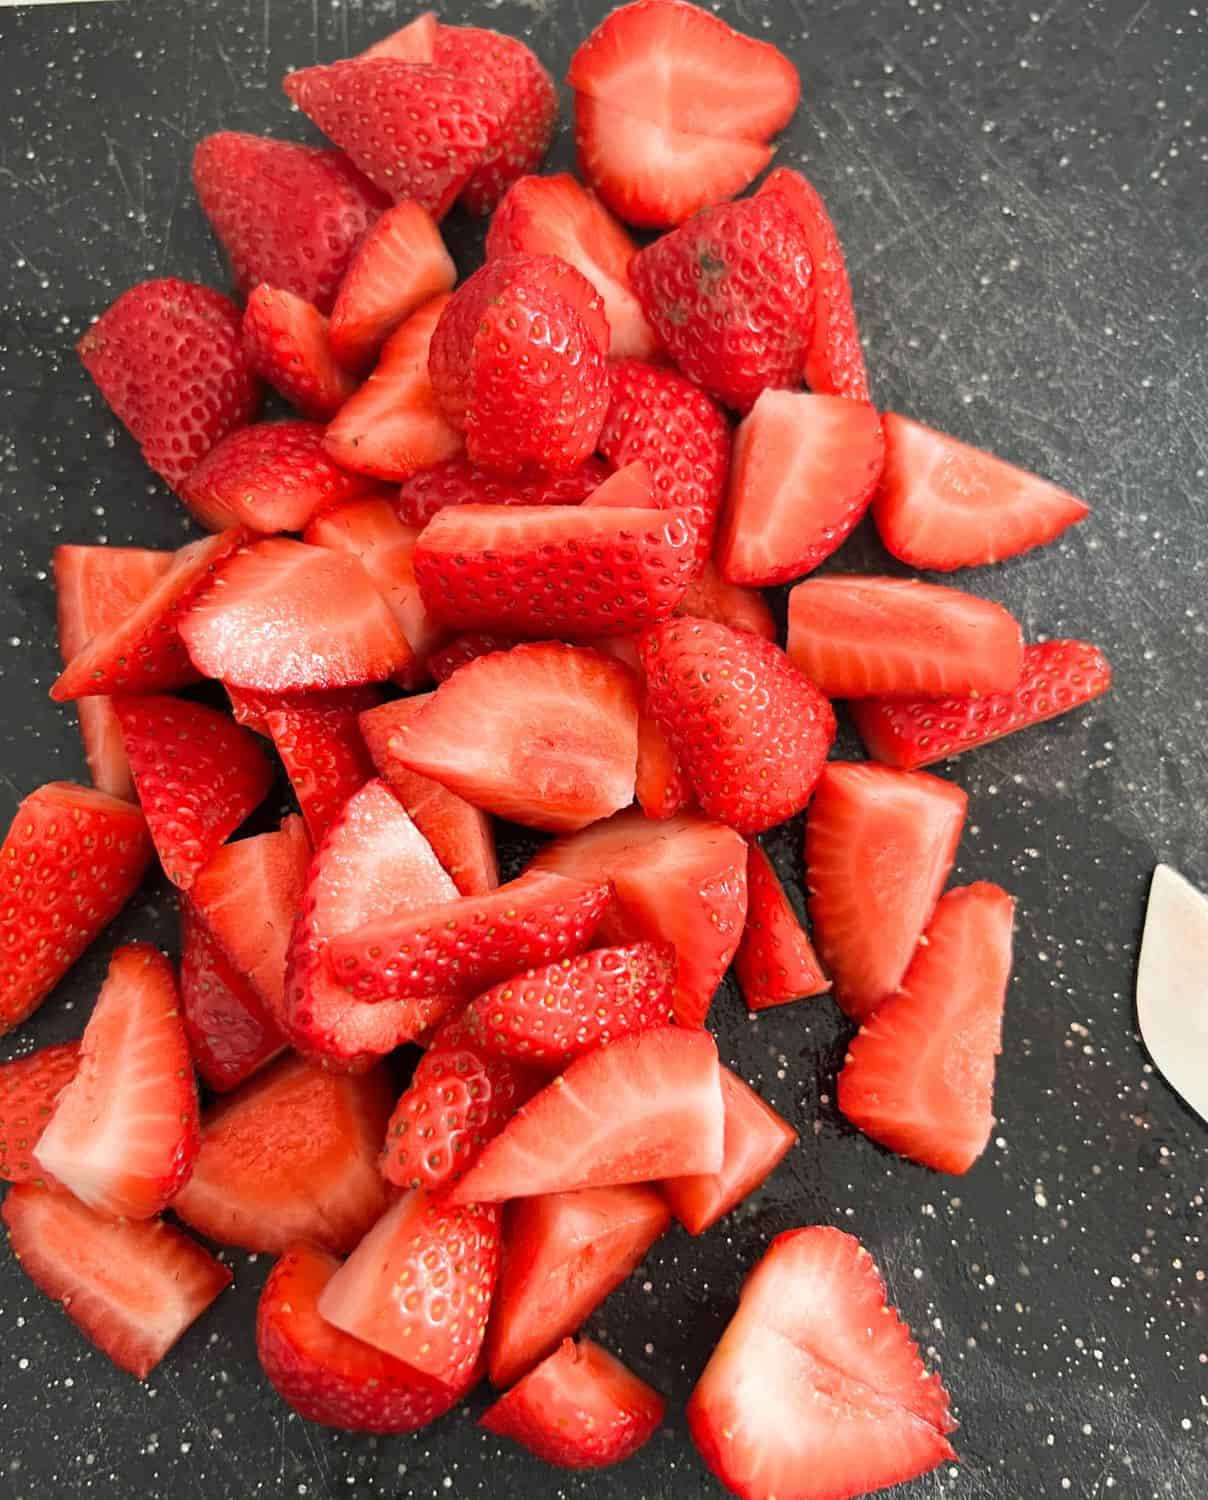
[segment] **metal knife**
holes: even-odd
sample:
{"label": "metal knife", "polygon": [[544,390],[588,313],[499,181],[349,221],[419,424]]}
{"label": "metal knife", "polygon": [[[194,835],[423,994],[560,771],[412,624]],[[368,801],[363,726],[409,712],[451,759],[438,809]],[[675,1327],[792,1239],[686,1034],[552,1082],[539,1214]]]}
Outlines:
{"label": "metal knife", "polygon": [[1159,864],[1152,877],[1141,948],[1136,991],[1138,1022],[1142,1038],[1156,1067],[1193,1110],[1208,1122],[1208,898],[1171,867]]}

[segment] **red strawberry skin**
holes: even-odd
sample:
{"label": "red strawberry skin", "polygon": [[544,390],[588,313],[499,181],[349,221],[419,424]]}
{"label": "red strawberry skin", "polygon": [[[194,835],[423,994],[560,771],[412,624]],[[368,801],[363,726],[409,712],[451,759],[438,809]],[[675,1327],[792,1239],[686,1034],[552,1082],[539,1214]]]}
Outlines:
{"label": "red strawberry skin", "polygon": [[381,697],[375,688],[367,687],[338,690],[330,693],[286,695],[265,701],[263,719],[294,788],[312,844],[316,847],[349,798],[374,776],[374,765],[359,731],[359,715],[376,707]]}
{"label": "red strawberry skin", "polygon": [[329,343],[328,320],[310,303],[291,292],[262,283],[254,287],[243,316],[242,333],[248,359],[256,373],[305,416],[322,421],[332,416],[357,388],[356,378],[335,361]]}
{"label": "red strawberry skin", "polygon": [[397,502],[400,517],[406,524],[423,527],[445,508],[463,505],[575,505],[588,498],[610,475],[611,467],[592,454],[571,473],[560,475],[525,475],[509,478],[476,467],[461,457],[420,471],[401,485]]}
{"label": "red strawberry skin", "polygon": [[0,1180],[12,1183],[30,1182],[44,1186],[53,1185],[34,1157],[34,1149],[51,1115],[58,1096],[76,1074],[81,1044],[74,1042],[40,1048],[34,1052],[0,1065]]}
{"label": "red strawberry skin", "polygon": [[231,1089],[264,1065],[284,1048],[285,1040],[268,1005],[245,976],[235,968],[186,897],[181,902],[181,942],[180,987],[182,1016],[194,1065],[205,1084],[219,1092]]}
{"label": "red strawberry skin", "polygon": [[735,970],[749,1010],[756,1011],[829,992],[831,985],[764,849],[754,840],[750,841],[747,870],[748,909],[743,938],[735,959]]}

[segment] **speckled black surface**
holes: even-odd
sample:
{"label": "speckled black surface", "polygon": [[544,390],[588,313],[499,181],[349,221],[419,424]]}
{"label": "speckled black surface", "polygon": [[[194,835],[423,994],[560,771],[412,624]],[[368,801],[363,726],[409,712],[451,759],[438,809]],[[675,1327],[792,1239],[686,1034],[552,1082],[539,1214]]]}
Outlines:
{"label": "speckled black surface", "polygon": [[[257,1375],[251,1313],[267,1264],[235,1256],[237,1285],[142,1387],[107,1366],[0,1253],[0,1498],[117,1497],[566,1496],[586,1500],[691,1500],[721,1493],[692,1455],[681,1407],[731,1309],[740,1279],[775,1232],[827,1220],[861,1235],[958,1403],[962,1462],[899,1493],[984,1499],[1208,1496],[1208,1256],[1203,1245],[1208,1135],[1149,1069],[1134,1032],[1131,993],[1144,887],[1155,859],[1169,859],[1208,886],[1208,750],[1205,746],[1208,370],[1201,285],[1208,270],[1208,7],[1158,0],[822,0],[765,6],[750,0],[722,12],[785,46],[803,72],[804,105],[781,143],[779,161],[804,165],[828,198],[845,241],[879,399],[1053,476],[1095,503],[1095,518],[1053,548],[959,581],[1009,604],[1030,634],[1085,634],[1106,648],[1118,672],[1115,695],[1072,719],[951,763],[973,800],[958,876],[996,879],[1019,896],[1020,916],[993,1147],[966,1180],[939,1177],[882,1153],[836,1117],[832,1082],[846,1032],[829,1003],[803,1004],[750,1021],[730,984],[713,1007],[722,1051],[800,1129],[801,1143],[761,1195],[699,1243],[673,1231],[591,1326],[670,1399],[669,1425],[625,1468],[582,1478],[544,1468],[474,1429],[477,1402],[415,1438],[372,1441],[311,1428],[289,1414]],[[149,476],[81,373],[70,347],[89,319],[134,279],[173,273],[225,284],[224,269],[189,190],[188,153],[199,134],[224,126],[304,136],[277,85],[284,70],[358,50],[410,13],[375,0],[196,0],[0,9],[0,813],[44,779],[84,773],[71,715],[45,697],[57,667],[49,553],[58,540],[175,546],[188,534],[178,506]],[[113,943],[136,935],[174,944],[172,902],[151,885],[2,1055],[78,1033]],[[520,32],[558,74],[605,2],[444,5],[443,16]],[[797,826],[771,839],[782,870],[800,878]],[[882,566],[875,540],[861,535],[843,552],[842,565]],[[463,266],[475,252],[475,227],[450,225]],[[552,160],[570,159],[565,126]]]}

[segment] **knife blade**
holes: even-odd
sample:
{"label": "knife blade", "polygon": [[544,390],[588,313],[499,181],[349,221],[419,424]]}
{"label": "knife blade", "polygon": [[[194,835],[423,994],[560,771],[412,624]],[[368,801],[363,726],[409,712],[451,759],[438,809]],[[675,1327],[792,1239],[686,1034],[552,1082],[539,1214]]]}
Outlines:
{"label": "knife blade", "polygon": [[1208,898],[1169,865],[1157,865],[1150,888],[1139,962],[1136,995],[1138,1022],[1142,1038],[1156,1067],[1190,1107],[1208,1122]]}

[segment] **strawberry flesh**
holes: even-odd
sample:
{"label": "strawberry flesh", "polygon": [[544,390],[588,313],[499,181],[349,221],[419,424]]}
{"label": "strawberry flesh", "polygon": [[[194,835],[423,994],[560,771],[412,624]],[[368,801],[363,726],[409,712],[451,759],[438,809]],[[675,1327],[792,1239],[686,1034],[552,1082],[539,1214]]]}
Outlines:
{"label": "strawberry flesh", "polygon": [[54,1185],[34,1158],[34,1151],[62,1090],[74,1077],[78,1068],[80,1044],[74,1041],[45,1047],[0,1065],[0,1180],[12,1183],[32,1182],[43,1186]]}
{"label": "strawberry flesh", "polygon": [[830,991],[831,985],[822,969],[808,937],[777,876],[769,858],[760,845],[752,839],[748,849],[747,880],[748,903],[746,923],[735,961],[735,971],[749,1011],[758,1011]]}

